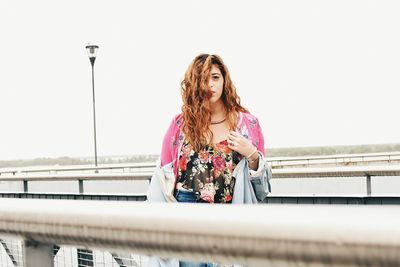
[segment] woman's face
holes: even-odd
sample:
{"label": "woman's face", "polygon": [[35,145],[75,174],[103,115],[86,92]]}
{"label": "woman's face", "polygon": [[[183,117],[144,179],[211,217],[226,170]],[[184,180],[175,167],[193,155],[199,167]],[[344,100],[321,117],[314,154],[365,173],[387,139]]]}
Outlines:
{"label": "woman's face", "polygon": [[215,65],[212,65],[211,73],[210,75],[209,86],[212,93],[210,100],[211,103],[215,103],[221,100],[221,96],[223,92],[224,79],[219,68]]}

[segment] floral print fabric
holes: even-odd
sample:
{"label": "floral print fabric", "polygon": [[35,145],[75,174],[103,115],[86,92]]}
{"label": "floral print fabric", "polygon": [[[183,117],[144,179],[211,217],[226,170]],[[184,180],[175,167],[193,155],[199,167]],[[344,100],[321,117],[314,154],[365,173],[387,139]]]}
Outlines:
{"label": "floral print fabric", "polygon": [[[184,133],[182,131],[183,123],[183,113],[175,115],[172,120],[166,133],[164,136],[161,153],[161,166],[165,165],[172,162],[173,167],[173,171],[176,177],[178,177],[179,157],[180,151],[185,139]],[[242,135],[253,143],[253,145],[257,147],[258,151],[264,155],[264,139],[261,127],[258,120],[253,114],[247,113],[239,112],[238,117],[238,121],[236,126],[236,130]]]}
{"label": "floral print fabric", "polygon": [[232,151],[228,146],[227,139],[216,144],[212,144],[208,145],[199,152],[195,152],[187,140],[185,141],[179,153],[178,182],[182,184],[182,187],[197,194],[200,201],[211,203],[231,203],[232,201],[235,179],[232,175],[234,169],[240,160],[241,155],[235,151]]}

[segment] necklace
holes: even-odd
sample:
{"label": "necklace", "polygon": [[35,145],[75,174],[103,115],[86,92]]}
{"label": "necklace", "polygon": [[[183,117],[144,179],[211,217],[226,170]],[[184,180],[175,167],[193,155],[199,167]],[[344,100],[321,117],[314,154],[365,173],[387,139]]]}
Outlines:
{"label": "necklace", "polygon": [[226,117],[221,120],[219,121],[213,121],[215,122],[211,121],[211,123],[212,125],[219,124],[225,121],[226,119]]}

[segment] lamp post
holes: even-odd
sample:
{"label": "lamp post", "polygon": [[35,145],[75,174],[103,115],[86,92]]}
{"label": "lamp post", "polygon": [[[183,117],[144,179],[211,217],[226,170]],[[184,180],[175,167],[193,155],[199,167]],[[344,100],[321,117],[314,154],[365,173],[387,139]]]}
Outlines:
{"label": "lamp post", "polygon": [[93,111],[94,131],[94,140],[95,160],[95,165],[97,168],[97,152],[96,133],[96,123],[95,104],[95,98],[94,79],[94,65],[96,57],[97,49],[100,47],[96,45],[90,45],[90,44],[86,46],[86,47],[91,64],[92,70],[92,85],[93,105]]}

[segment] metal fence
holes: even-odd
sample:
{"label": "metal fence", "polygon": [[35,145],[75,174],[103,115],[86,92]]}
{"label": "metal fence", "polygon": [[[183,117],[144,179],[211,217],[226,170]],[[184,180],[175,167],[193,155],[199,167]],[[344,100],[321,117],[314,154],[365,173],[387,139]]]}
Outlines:
{"label": "metal fence", "polygon": [[[269,165],[273,168],[306,167],[329,166],[343,166],[366,165],[372,164],[377,165],[393,164],[400,163],[400,152],[387,152],[383,153],[348,154],[338,155],[316,156],[286,157],[277,157],[267,158]],[[120,173],[145,172],[150,171],[156,166],[155,162],[146,162],[142,163],[127,163],[103,164],[96,167],[92,165],[55,166],[42,167],[42,166],[21,167],[17,168],[0,168],[0,176],[5,175],[31,174],[38,173],[56,174],[59,173],[91,173],[95,172]]]}
{"label": "metal fence", "polygon": [[[20,228],[12,230],[3,228],[10,222],[4,219],[4,210],[0,210],[0,266],[51,266],[145,266],[149,257],[140,254],[150,254],[154,252],[169,255],[188,257],[189,251],[180,255],[180,251],[168,252],[154,247],[154,240],[143,239],[146,247],[137,244],[131,245],[122,242],[122,250],[120,245],[96,243],[86,240],[94,237],[88,236],[82,231],[82,237],[60,236],[53,237],[51,233],[47,233],[48,237],[37,237],[36,233],[28,232],[22,233]],[[145,201],[145,195],[114,195],[89,194],[85,193],[85,181],[141,180],[148,181],[156,166],[152,163],[129,165],[124,164],[120,166],[103,166],[99,168],[88,166],[84,168],[74,166],[51,169],[47,168],[26,169],[22,171],[0,171],[0,181],[23,183],[23,192],[0,192],[0,197],[23,198],[65,198],[69,199],[122,200]],[[371,177],[378,176],[400,176],[400,165],[396,163],[398,159],[396,154],[390,155],[370,155],[352,166],[344,166],[353,164],[342,164],[345,160],[339,164],[333,162],[341,162],[336,158],[328,157],[329,163],[324,167],[318,167],[322,160],[327,160],[319,158],[311,164],[313,159],[306,159],[308,168],[297,167],[305,164],[297,159],[293,159],[283,167],[281,159],[268,162],[272,165],[273,179],[328,177],[364,177],[367,195],[359,198],[322,197],[318,198],[279,196],[269,197],[265,203],[283,204],[287,203],[302,204],[400,204],[399,198],[377,198],[371,197]],[[36,181],[76,181],[79,188],[78,194],[59,194],[55,193],[43,194],[36,194],[29,191],[29,182]],[[30,257],[31,265],[27,265],[27,252],[32,251],[32,243],[37,244],[48,244],[44,247],[46,251],[51,243],[53,262],[49,265],[33,265],[36,259]],[[254,258],[248,259],[247,254],[239,257],[238,262],[250,262],[261,267],[269,262],[280,263],[282,259],[277,257],[259,259]],[[317,257],[314,253],[303,252],[294,257],[306,257],[302,259],[289,259],[294,255],[287,254],[288,259],[283,260],[283,264],[292,264],[291,260],[301,261],[308,257]],[[389,264],[400,264],[399,259],[387,257],[383,260],[376,255],[368,258],[372,262],[385,262]],[[27,210],[22,210],[15,218],[16,225]],[[209,258],[225,261],[225,254]],[[363,166],[364,163],[373,161],[381,165],[369,166]],[[344,262],[355,265],[355,260],[344,257]],[[42,221],[35,225],[31,225],[32,228],[45,227]],[[112,225],[109,230],[112,235],[119,235]],[[47,209],[48,202],[44,202],[37,205],[43,205],[43,210]],[[323,259],[317,258],[317,264],[326,264]],[[62,209],[67,206],[63,204],[58,207],[63,217]],[[154,219],[146,219],[148,224],[155,223]],[[331,257],[333,253],[328,255],[319,255],[318,257]],[[118,220],[123,219],[124,215],[118,214]],[[21,241],[16,240],[16,236],[25,238]],[[208,257],[208,255],[193,255],[196,257]],[[164,239],[167,237],[160,234],[158,238]],[[384,245],[387,249],[386,254],[392,247]],[[77,222],[81,225],[81,230],[88,227]],[[33,249],[35,255],[39,255],[37,249]],[[265,253],[273,253],[273,251],[266,249]],[[255,236],[253,242],[260,242]],[[305,243],[305,245],[315,246],[315,244]],[[98,214],[91,214],[95,217],[98,219]],[[278,238],[278,242],[287,242]],[[107,251],[116,251],[119,253],[111,253]],[[38,200],[24,200],[37,202]],[[158,218],[161,222],[165,218]],[[25,222],[29,225],[33,221]],[[342,263],[335,263],[338,267]],[[355,157],[347,162],[354,161]],[[338,255],[341,260],[343,255]],[[205,251],[203,246],[201,251]]]}
{"label": "metal fence", "polygon": [[396,164],[400,163],[400,152],[386,152],[382,153],[369,153],[347,154],[334,155],[318,156],[310,156],[288,157],[275,157],[270,159],[270,165],[274,168],[304,167],[327,166],[344,166],[367,165],[373,164],[375,165]]}
{"label": "metal fence", "polygon": [[19,240],[7,239],[0,239],[0,266],[8,267],[23,266],[22,262],[23,262],[22,248],[21,243]]}
{"label": "metal fence", "polygon": [[[303,178],[330,177],[356,177],[365,178],[366,196],[371,196],[372,189],[371,186],[371,177],[377,177],[400,176],[400,164],[394,164],[390,165],[362,166],[330,167],[287,168],[279,169],[272,169],[272,173],[273,179]],[[0,181],[13,182],[23,182],[23,193],[29,193],[29,182],[42,181],[76,181],[79,189],[79,194],[83,196],[85,195],[85,181],[103,181],[107,180],[112,181],[124,180],[145,181],[149,181],[153,173],[154,168],[145,172],[119,173],[82,173],[78,174],[74,173],[46,174],[30,174],[30,173],[14,175],[4,175],[0,176]]]}
{"label": "metal fence", "polygon": [[[81,249],[71,246],[61,246],[53,245],[53,261],[55,267],[119,267],[123,266],[126,267],[139,267],[146,266],[148,257],[130,253],[112,253],[102,250],[95,250]],[[23,241],[14,239],[0,239],[0,267],[23,267],[25,263],[24,260],[25,256],[24,255]]]}
{"label": "metal fence", "polygon": [[[302,205],[235,205],[157,204],[125,202],[66,201],[6,199],[0,202],[0,236],[23,237],[22,254],[25,266],[30,267],[68,266],[77,262],[83,266],[122,266],[126,263],[118,263],[110,253],[82,253],[74,259],[75,252],[67,247],[72,245],[84,250],[88,249],[145,255],[157,255],[161,257],[226,264],[238,263],[248,266],[398,266],[400,262],[400,231],[398,227],[400,223],[400,206],[324,206]],[[63,250],[59,250],[55,258],[53,244],[62,244]],[[67,256],[69,260],[62,260],[58,258]],[[181,227],[183,222],[191,227]],[[132,267],[139,262],[132,260]]]}

